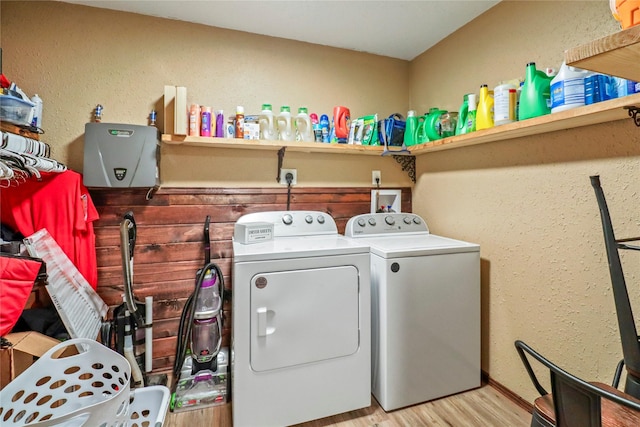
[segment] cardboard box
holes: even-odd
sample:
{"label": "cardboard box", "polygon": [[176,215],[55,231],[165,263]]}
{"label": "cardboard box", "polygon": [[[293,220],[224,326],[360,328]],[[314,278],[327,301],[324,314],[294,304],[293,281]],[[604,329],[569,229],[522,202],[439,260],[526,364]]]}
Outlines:
{"label": "cardboard box", "polygon": [[30,331],[28,332],[12,333],[3,337],[8,340],[13,346],[0,349],[0,389],[4,388],[5,386],[32,365],[36,359],[40,357],[50,349],[61,342],[60,341],[37,332]]}

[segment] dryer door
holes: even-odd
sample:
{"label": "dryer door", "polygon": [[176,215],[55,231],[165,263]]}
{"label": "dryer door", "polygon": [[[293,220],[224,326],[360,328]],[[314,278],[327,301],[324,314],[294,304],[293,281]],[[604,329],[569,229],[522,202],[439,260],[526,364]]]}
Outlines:
{"label": "dryer door", "polygon": [[359,350],[359,297],[358,272],[356,266],[339,266],[326,268],[307,269],[259,274],[255,275],[251,281],[251,346],[250,350],[251,366],[254,371],[266,371],[350,355]]}

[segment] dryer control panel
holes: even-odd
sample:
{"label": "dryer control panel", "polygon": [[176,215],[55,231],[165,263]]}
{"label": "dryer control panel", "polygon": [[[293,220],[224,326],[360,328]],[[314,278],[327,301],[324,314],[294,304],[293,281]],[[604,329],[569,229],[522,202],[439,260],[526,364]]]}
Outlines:
{"label": "dryer control panel", "polygon": [[345,236],[352,237],[393,234],[402,233],[428,233],[429,231],[426,223],[420,216],[410,213],[376,213],[372,214],[366,214],[358,215],[349,219],[345,229]]}

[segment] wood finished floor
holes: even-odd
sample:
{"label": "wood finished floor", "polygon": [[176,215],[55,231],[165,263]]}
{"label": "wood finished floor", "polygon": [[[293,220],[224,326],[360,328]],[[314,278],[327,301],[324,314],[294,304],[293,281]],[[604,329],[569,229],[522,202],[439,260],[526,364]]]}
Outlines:
{"label": "wood finished floor", "polygon": [[[525,410],[490,385],[484,385],[477,389],[418,405],[386,413],[372,396],[372,405],[367,408],[296,425],[296,427],[418,427],[422,426],[435,427],[441,426],[452,427],[526,427],[530,425],[531,415]],[[168,413],[165,422],[165,427],[231,427],[231,405],[207,408],[175,414]]]}

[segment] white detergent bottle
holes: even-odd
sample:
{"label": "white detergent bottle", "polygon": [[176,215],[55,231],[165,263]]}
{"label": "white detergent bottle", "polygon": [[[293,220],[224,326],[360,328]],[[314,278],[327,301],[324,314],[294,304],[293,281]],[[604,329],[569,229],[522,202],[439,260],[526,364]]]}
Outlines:
{"label": "white detergent bottle", "polygon": [[585,79],[588,75],[588,71],[568,66],[563,62],[558,73],[553,79],[550,84],[551,100],[551,112],[553,113],[567,110],[585,105]]}
{"label": "white detergent bottle", "polygon": [[295,141],[295,135],[292,126],[292,120],[289,106],[282,106],[280,112],[277,117],[277,125],[279,133],[279,139],[285,141]]}
{"label": "white detergent bottle", "polygon": [[300,107],[298,110],[298,114],[295,119],[296,131],[296,141],[311,142],[315,141],[313,136],[311,120],[308,114],[308,111],[306,107]]}
{"label": "white detergent bottle", "polygon": [[261,113],[259,117],[260,139],[267,140],[273,140],[277,139],[277,133],[275,127],[274,116],[271,104],[263,104]]}

